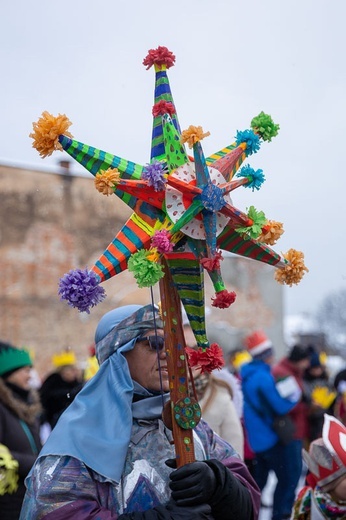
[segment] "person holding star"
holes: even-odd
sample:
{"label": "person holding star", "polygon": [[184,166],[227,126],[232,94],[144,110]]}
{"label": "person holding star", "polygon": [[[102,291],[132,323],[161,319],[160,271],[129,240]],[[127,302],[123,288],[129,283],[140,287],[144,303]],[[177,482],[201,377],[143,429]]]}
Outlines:
{"label": "person holding star", "polygon": [[83,388],[62,416],[45,444],[27,481],[27,490],[20,520],[93,520],[165,520],[222,519],[253,520],[257,518],[260,502],[259,490],[244,464],[232,446],[215,434],[204,421],[200,420],[193,431],[196,460],[177,469],[171,429],[162,420],[162,410],[169,397],[169,383],[163,326],[157,307],[130,305],[112,310],[101,318],[95,333],[96,355],[101,368]]}

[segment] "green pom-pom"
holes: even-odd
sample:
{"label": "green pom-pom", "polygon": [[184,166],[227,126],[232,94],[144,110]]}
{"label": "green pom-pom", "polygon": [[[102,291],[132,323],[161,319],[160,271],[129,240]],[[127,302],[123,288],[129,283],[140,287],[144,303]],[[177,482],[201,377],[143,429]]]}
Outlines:
{"label": "green pom-pom", "polygon": [[163,269],[162,265],[156,262],[149,259],[148,256],[153,253],[142,249],[137,252],[131,255],[128,262],[128,267],[129,271],[133,272],[139,288],[150,287],[156,284],[164,275]]}
{"label": "green pom-pom", "polygon": [[257,211],[254,206],[250,206],[247,216],[253,221],[253,225],[246,227],[240,227],[235,229],[239,233],[245,233],[249,235],[253,239],[257,239],[262,231],[262,227],[266,224],[267,220],[263,211]]}
{"label": "green pom-pom", "polygon": [[275,124],[272,119],[270,115],[266,114],[262,111],[259,115],[253,118],[251,122],[251,126],[254,132],[258,134],[264,141],[270,142],[272,138],[276,136],[280,128],[279,124]]}

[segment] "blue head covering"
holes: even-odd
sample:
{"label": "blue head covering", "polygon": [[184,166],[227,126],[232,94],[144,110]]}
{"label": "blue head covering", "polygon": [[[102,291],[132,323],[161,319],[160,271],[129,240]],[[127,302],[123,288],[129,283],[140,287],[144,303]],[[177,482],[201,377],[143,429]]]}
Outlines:
{"label": "blue head covering", "polygon": [[[162,411],[162,396],[155,396],[132,380],[127,362],[123,353],[132,349],[137,339],[147,330],[162,328],[162,322],[159,317],[157,309],[152,306],[129,305],[111,311],[104,315],[97,327],[95,336],[96,352],[100,367],[95,376],[88,381],[65,412],[64,412],[41,450],[39,457],[49,455],[68,455],[83,461],[86,465],[110,481],[119,482],[122,473],[131,436],[133,417],[150,419],[160,416]],[[132,403],[134,391],[148,397],[138,403]]]}

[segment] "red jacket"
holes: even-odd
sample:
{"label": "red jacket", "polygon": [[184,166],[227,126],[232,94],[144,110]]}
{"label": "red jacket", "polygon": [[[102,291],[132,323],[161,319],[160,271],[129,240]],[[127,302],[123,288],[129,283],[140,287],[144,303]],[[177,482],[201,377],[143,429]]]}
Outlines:
{"label": "red jacket", "polygon": [[[295,438],[296,439],[302,440],[308,436],[309,425],[308,422],[308,407],[306,403],[300,400],[289,413],[296,427]],[[284,358],[272,367],[272,372],[276,381],[283,379],[289,376],[293,376],[302,390],[303,387],[303,374],[297,369],[295,364],[288,360],[288,358]]]}

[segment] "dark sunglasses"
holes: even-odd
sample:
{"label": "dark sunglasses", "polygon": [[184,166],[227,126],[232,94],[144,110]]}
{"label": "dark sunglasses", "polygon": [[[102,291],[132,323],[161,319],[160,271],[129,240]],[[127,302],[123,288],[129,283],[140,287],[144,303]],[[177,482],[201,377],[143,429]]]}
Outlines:
{"label": "dark sunglasses", "polygon": [[148,336],[144,336],[137,339],[137,342],[141,342],[145,341],[148,343],[149,349],[153,351],[157,351],[161,352],[164,348],[164,338],[161,336],[152,335]]}

